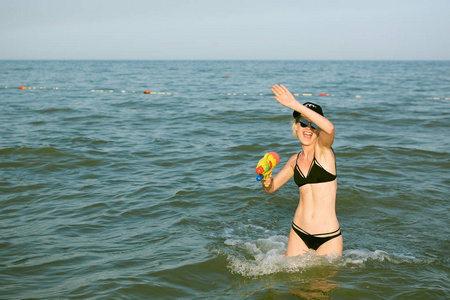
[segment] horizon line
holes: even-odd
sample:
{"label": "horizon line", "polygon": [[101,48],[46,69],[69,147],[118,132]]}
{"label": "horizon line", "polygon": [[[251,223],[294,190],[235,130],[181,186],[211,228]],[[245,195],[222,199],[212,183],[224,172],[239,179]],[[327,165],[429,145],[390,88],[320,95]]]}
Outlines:
{"label": "horizon line", "polygon": [[122,58],[114,59],[101,59],[91,58],[87,59],[77,58],[57,58],[53,59],[49,58],[0,58],[0,61],[406,61],[450,61],[450,59],[191,59],[185,58],[187,59],[126,59]]}

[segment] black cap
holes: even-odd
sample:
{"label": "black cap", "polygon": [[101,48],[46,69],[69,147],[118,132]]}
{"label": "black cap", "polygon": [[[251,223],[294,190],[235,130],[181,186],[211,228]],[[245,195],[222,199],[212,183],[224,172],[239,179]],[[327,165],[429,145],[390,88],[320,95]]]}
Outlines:
{"label": "black cap", "polygon": [[[319,105],[309,102],[305,102],[307,103],[302,104],[306,107],[310,109],[323,116],[324,116],[322,109]],[[300,115],[300,113],[296,111],[293,112],[293,117],[296,118]]]}

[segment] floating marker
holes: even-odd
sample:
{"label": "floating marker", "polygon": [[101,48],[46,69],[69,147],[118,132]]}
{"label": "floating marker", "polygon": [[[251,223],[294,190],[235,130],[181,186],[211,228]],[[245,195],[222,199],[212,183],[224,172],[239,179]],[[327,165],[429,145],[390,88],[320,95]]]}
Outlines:
{"label": "floating marker", "polygon": [[326,93],[319,93],[319,96],[328,96],[328,94]]}
{"label": "floating marker", "polygon": [[150,90],[147,90],[143,91],[143,94],[151,94],[151,91]]}
{"label": "floating marker", "polygon": [[303,93],[302,96],[312,96],[312,94],[310,93]]}
{"label": "floating marker", "polygon": [[354,96],[357,98],[361,98],[361,96],[359,95]]}

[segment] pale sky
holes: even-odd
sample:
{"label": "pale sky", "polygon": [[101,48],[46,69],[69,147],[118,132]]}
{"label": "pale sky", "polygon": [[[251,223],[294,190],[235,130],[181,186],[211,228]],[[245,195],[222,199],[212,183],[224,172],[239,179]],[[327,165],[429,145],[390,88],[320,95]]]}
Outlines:
{"label": "pale sky", "polygon": [[450,60],[450,0],[272,0],[122,0],[0,0],[0,59],[146,59],[243,60],[249,59],[264,60]]}

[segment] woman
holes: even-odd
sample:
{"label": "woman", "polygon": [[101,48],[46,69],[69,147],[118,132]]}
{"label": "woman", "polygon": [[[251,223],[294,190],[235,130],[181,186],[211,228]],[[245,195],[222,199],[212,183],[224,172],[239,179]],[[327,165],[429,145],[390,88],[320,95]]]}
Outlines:
{"label": "woman", "polygon": [[296,100],[286,87],[282,85],[275,85],[271,90],[275,95],[275,99],[281,104],[293,110],[294,122],[292,128],[294,136],[299,139],[302,145],[302,151],[292,156],[280,172],[273,179],[271,174],[267,179],[262,181],[263,190],[267,193],[273,193],[293,177],[299,187],[300,199],[294,217],[289,237],[286,255],[291,256],[303,255],[310,249],[316,250],[319,255],[328,255],[337,254],[342,255],[343,247],[343,240],[335,211],[335,206],[337,186],[335,156],[331,147],[334,140],[334,125],[324,117],[321,106],[308,102],[303,105]]}

